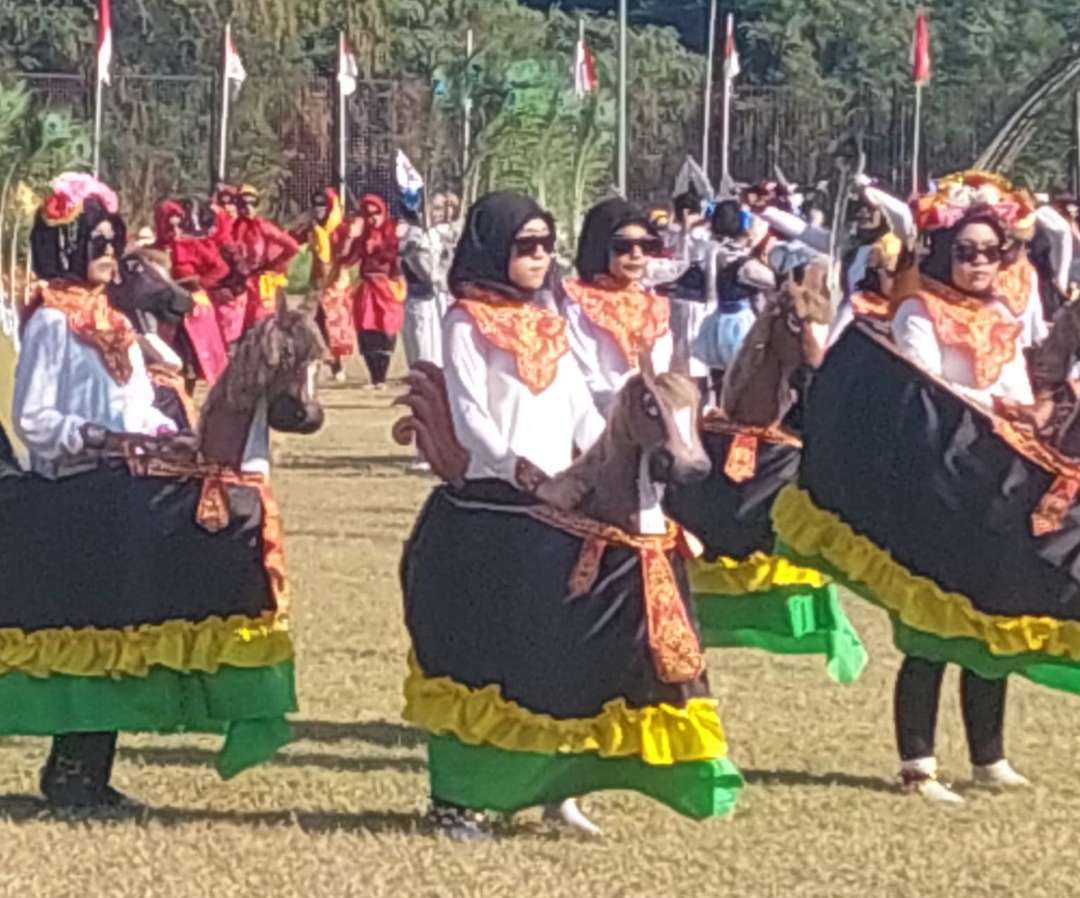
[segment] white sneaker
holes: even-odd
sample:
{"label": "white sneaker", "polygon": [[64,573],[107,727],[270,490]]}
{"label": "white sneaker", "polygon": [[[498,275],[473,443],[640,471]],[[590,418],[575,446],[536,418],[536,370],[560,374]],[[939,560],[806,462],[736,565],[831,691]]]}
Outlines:
{"label": "white sneaker", "polygon": [[935,758],[929,757],[902,762],[899,775],[902,791],[911,794],[918,794],[929,801],[945,804],[957,804],[964,803],[965,799],[937,778],[937,763]]}
{"label": "white sneaker", "polygon": [[586,816],[575,798],[565,799],[559,806],[551,805],[545,808],[544,819],[550,822],[561,823],[576,829],[592,837],[602,837],[603,831]]}
{"label": "white sneaker", "polygon": [[1015,770],[1007,760],[1003,759],[993,764],[982,766],[972,766],[972,778],[975,785],[986,788],[1019,788],[1031,786],[1030,781]]}

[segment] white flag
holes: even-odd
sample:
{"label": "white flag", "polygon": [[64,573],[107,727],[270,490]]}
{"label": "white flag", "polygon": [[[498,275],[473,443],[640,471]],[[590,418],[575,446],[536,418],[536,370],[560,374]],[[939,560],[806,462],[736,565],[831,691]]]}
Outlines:
{"label": "white flag", "polygon": [[598,81],[594,60],[583,35],[576,44],[574,72],[575,80],[575,92],[578,97],[584,97],[598,88]]}
{"label": "white flag", "polygon": [[100,82],[111,85],[110,67],[112,58],[112,50],[113,46],[110,7],[110,0],[99,0],[98,19],[98,38],[97,77]]}
{"label": "white flag", "polygon": [[231,25],[227,23],[225,35],[225,47],[224,70],[225,78],[239,85],[243,83],[246,78],[246,72],[241,59],[233,43],[231,36]]}
{"label": "white flag", "polygon": [[396,159],[396,179],[400,190],[404,192],[414,194],[423,189],[424,185],[424,179],[403,151],[398,149]]}
{"label": "white flag", "polygon": [[339,44],[339,62],[337,78],[342,96],[350,96],[356,92],[359,72],[356,58],[348,47],[344,33],[341,33]]}
{"label": "white flag", "polygon": [[734,33],[734,14],[729,14],[727,18],[727,27],[724,52],[724,79],[730,82],[740,75],[741,69],[739,55],[735,44]]}

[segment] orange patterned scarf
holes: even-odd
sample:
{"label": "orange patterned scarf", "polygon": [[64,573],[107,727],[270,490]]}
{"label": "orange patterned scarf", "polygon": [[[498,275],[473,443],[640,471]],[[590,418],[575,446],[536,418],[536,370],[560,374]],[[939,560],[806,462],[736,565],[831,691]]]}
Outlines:
{"label": "orange patterned scarf", "polygon": [[88,288],[77,283],[53,281],[40,287],[40,303],[45,307],[59,310],[65,315],[69,328],[78,340],[97,351],[110,377],[119,384],[127,384],[133,372],[129,351],[135,340],[135,333],[128,319],[119,311],[109,305],[103,286]]}
{"label": "orange patterned scarf", "polygon": [[469,314],[481,334],[493,345],[514,355],[518,375],[534,394],[539,394],[549,387],[555,379],[559,360],[569,351],[565,321],[553,312],[529,303],[515,302],[492,298],[488,300],[467,299],[458,300],[455,305],[463,309]]}
{"label": "orange patterned scarf", "polygon": [[1024,254],[1012,264],[1001,268],[994,282],[994,292],[1017,318],[1026,310],[1031,295],[1034,279],[1037,275],[1031,263]]}
{"label": "orange patterned scarf", "polygon": [[610,335],[618,346],[628,364],[635,368],[642,352],[650,351],[657,340],[669,331],[670,308],[666,299],[646,291],[636,284],[624,289],[611,289],[577,280],[568,280],[564,286],[570,298],[579,304],[590,321]]}
{"label": "orange patterned scarf", "polygon": [[978,388],[984,389],[996,382],[1005,366],[1014,359],[1017,353],[1017,342],[1022,330],[1021,323],[1007,318],[997,309],[983,301],[963,294],[942,283],[923,277],[923,287],[917,294],[929,312],[937,337],[943,344],[964,350],[970,354],[973,360],[975,383]]}

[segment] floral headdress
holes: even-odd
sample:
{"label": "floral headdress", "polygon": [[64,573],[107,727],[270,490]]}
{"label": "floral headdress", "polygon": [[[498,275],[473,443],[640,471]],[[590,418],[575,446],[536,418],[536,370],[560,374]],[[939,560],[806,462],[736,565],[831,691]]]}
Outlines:
{"label": "floral headdress", "polygon": [[1016,188],[1005,178],[996,174],[975,170],[971,170],[948,175],[937,180],[935,190],[917,197],[912,203],[915,222],[919,230],[925,232],[952,228],[974,209],[988,209],[1005,229],[1016,236],[1022,236],[1033,229],[1036,204],[1032,196],[1025,190]]}
{"label": "floral headdress", "polygon": [[41,208],[42,216],[46,224],[53,227],[70,224],[81,215],[85,201],[92,197],[96,197],[110,214],[115,214],[119,208],[117,198],[113,190],[92,175],[80,172],[67,172],[60,175],[51,182],[48,194]]}

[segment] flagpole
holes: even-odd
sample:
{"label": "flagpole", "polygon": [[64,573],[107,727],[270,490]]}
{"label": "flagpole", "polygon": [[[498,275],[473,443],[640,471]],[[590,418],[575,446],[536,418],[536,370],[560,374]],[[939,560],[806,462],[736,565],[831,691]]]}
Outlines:
{"label": "flagpole", "polygon": [[921,136],[921,117],[923,84],[917,81],[916,85],[914,119],[912,167],[912,195],[918,194],[920,183],[919,179]]}
{"label": "flagpole", "polygon": [[618,13],[619,17],[618,32],[618,121],[616,175],[616,183],[619,194],[625,198],[627,194],[627,151],[628,129],[627,87],[628,69],[627,61],[628,0],[619,0]]}
{"label": "flagpole", "polygon": [[718,0],[711,0],[709,19],[708,48],[706,67],[704,98],[702,140],[702,169],[708,177],[710,170],[710,143],[712,116],[712,101],[715,59],[715,34],[718,4]]}
{"label": "flagpole", "polygon": [[474,33],[471,27],[466,32],[466,61],[465,84],[465,94],[463,102],[464,119],[463,138],[463,163],[462,178],[466,177],[471,161],[471,112],[472,108],[471,87],[471,59],[474,48]]}
{"label": "flagpole", "polygon": [[229,112],[229,94],[228,55],[231,38],[231,22],[227,21],[225,27],[222,56],[221,76],[222,80],[222,95],[219,142],[218,173],[218,181],[222,183],[226,181],[227,151],[227,136]]}
{"label": "flagpole", "polygon": [[95,104],[93,150],[93,174],[96,179],[100,175],[100,152],[102,124],[103,81],[99,58],[96,75]]}
{"label": "flagpole", "polygon": [[[723,127],[721,149],[721,185],[730,183],[730,120],[733,80],[728,71],[729,62],[727,58],[727,51],[725,48],[725,67],[723,83],[722,104],[722,123]],[[734,14],[728,13],[726,28],[726,35],[732,35],[734,27]]]}
{"label": "flagpole", "polygon": [[345,71],[345,32],[339,32],[338,85],[338,183],[339,195],[343,211],[347,210],[348,206],[347,197],[347,103],[344,83],[340,74]]}

